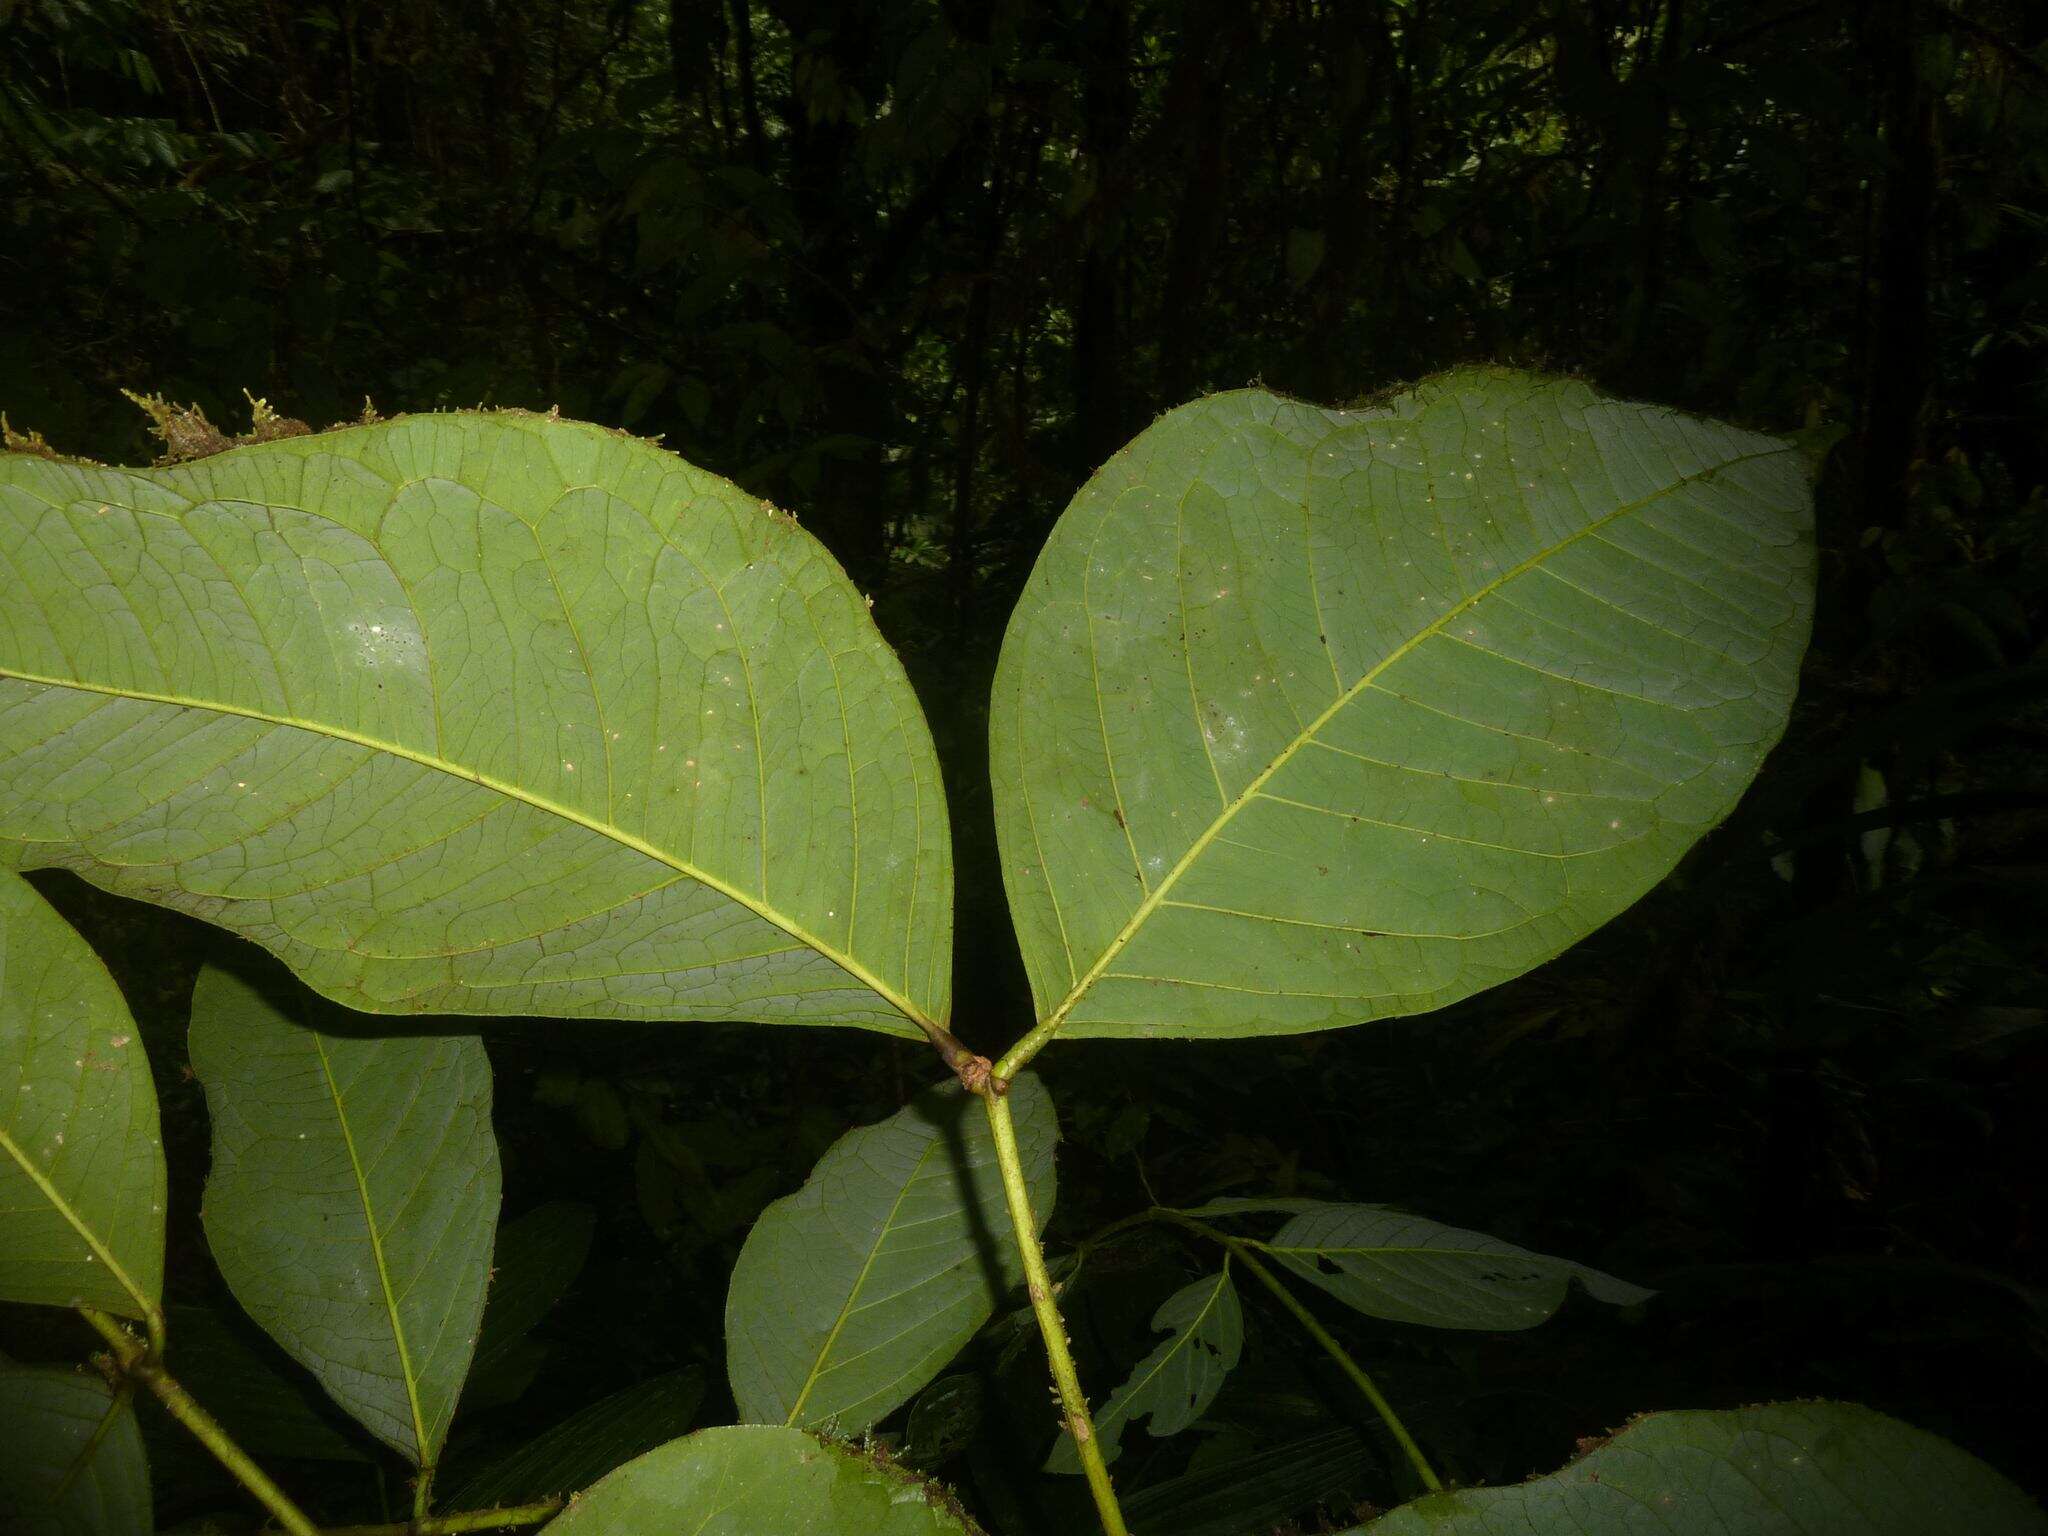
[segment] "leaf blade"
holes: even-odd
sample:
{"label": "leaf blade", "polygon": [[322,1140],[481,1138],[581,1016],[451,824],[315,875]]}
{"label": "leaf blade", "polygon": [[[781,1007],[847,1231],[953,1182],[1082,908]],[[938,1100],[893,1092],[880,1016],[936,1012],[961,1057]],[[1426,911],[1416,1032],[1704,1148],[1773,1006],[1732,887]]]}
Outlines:
{"label": "leaf blade", "polygon": [[0,870],[0,1084],[12,1084],[0,1122],[0,1207],[9,1213],[0,1228],[0,1299],[64,1307],[81,1301],[124,1316],[147,1319],[161,1302],[166,1178],[154,1086],[142,1044],[119,988],[87,943],[23,878]]}
{"label": "leaf blade", "polygon": [[1508,1526],[1537,1535],[1604,1536],[1643,1530],[1645,1517],[1671,1536],[1995,1536],[2048,1531],[2048,1517],[2000,1474],[1942,1439],[1857,1405],[1835,1403],[1789,1403],[1719,1412],[1677,1411],[1645,1415],[1598,1448],[1560,1471],[1513,1487],[1460,1490],[1426,1496],[1352,1531],[1348,1536],[1474,1536]]}
{"label": "leaf blade", "polygon": [[[1140,1361],[1094,1416],[1095,1431],[1105,1462],[1113,1462],[1120,1453],[1120,1435],[1126,1423],[1149,1417],[1149,1433],[1162,1439],[1181,1432],[1204,1414],[1240,1357],[1243,1340],[1242,1309],[1227,1269],[1194,1282],[1165,1300],[1152,1319],[1153,1331],[1170,1330],[1171,1336]],[[1083,1471],[1070,1430],[1063,1428],[1044,1466],[1047,1472],[1077,1474]]]}
{"label": "leaf blade", "polygon": [[70,1369],[24,1366],[0,1360],[0,1424],[7,1427],[8,1454],[0,1459],[0,1521],[7,1529],[61,1536],[148,1536],[155,1530],[148,1464],[132,1406],[124,1405],[87,1463],[64,1489],[65,1478],[115,1404],[111,1391],[98,1377]]}
{"label": "leaf blade", "polygon": [[1432,1327],[1504,1331],[1534,1327],[1552,1316],[1575,1281],[1596,1299],[1615,1305],[1633,1305],[1654,1293],[1578,1263],[1531,1252],[1490,1236],[1379,1207],[1315,1203],[1293,1216],[1261,1251],[1345,1304],[1371,1317]]}
{"label": "leaf blade", "polygon": [[[1502,370],[1455,373],[1370,411],[1326,412],[1253,391],[1215,397],[1164,417],[1101,470],[1056,527],[1012,620],[996,682],[990,742],[1003,866],[1041,1024],[1071,1034],[1256,1034],[1325,1028],[1440,1006],[1546,960],[1641,896],[1729,808],[1782,728],[1811,615],[1810,499],[1792,446]],[[1694,578],[1703,570],[1738,596],[1727,601]],[[1735,547],[1754,570],[1729,574]]]}
{"label": "leaf blade", "polygon": [[207,966],[195,989],[191,1034],[192,1064],[205,1087],[213,1126],[213,1161],[203,1213],[209,1245],[238,1302],[366,1429],[421,1466],[437,1459],[468,1369],[484,1305],[500,1186],[487,1061],[475,1037],[347,1038],[295,1019],[274,997],[220,967]]}
{"label": "leaf blade", "polygon": [[[9,455],[0,461],[0,565],[32,598],[0,633],[1,858],[66,865],[107,887],[193,911],[264,943],[326,996],[370,1010],[853,1023],[905,1035],[948,1012],[951,849],[929,735],[903,674],[842,571],[793,521],[651,446],[600,429],[515,413],[452,413],[257,445],[177,468],[133,474]],[[377,896],[400,886],[412,896],[402,915]]]}
{"label": "leaf blade", "polygon": [[572,1503],[551,1526],[565,1536],[628,1536],[645,1531],[677,1529],[688,1519],[693,1536],[750,1536],[769,1531],[802,1531],[807,1536],[977,1536],[972,1526],[951,1502],[901,1469],[875,1463],[837,1443],[820,1441],[802,1430],[779,1426],[737,1425],[699,1431],[649,1452],[608,1475]]}
{"label": "leaf blade", "polygon": [[[999,1295],[1022,1279],[1014,1248],[1000,1240],[1007,1218],[993,1143],[977,1100],[945,1083],[883,1122],[847,1133],[820,1160],[801,1190],[770,1205],[749,1233],[730,1282],[726,1316],[728,1375],[743,1419],[804,1427],[833,1423],[842,1434],[863,1430],[931,1380],[992,1314]],[[1010,1100],[1035,1211],[1042,1225],[1053,1206],[1056,1118],[1050,1097],[1033,1074],[1012,1082]]]}

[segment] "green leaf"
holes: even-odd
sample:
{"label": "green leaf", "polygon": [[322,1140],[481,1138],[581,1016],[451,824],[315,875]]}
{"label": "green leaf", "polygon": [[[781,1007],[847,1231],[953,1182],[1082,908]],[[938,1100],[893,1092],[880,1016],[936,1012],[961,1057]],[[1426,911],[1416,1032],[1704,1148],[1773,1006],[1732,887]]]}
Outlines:
{"label": "green leaf", "polygon": [[451,1509],[490,1508],[533,1501],[582,1489],[628,1460],[686,1432],[705,1394],[703,1373],[690,1369],[653,1377],[589,1405],[525,1443],[500,1454],[457,1485],[439,1501]]}
{"label": "green leaf", "polygon": [[367,1429],[419,1466],[436,1462],[472,1355],[484,1304],[501,1189],[488,1062],[476,1037],[361,1038],[334,1033],[338,1013],[297,992],[284,1004],[237,975],[210,965],[201,971],[193,1001],[189,1055],[206,1092],[212,1123],[212,1166],[203,1210],[206,1238],[239,1303]]}
{"label": "green leaf", "polygon": [[527,1212],[498,1230],[492,1262],[490,1286],[461,1405],[466,1411],[498,1406],[516,1400],[531,1382],[546,1348],[527,1337],[570,1288],[586,1263],[595,1227],[595,1210],[579,1202],[553,1201]]}
{"label": "green leaf", "polygon": [[975,1529],[941,1489],[878,1459],[786,1426],[739,1425],[708,1429],[667,1444],[614,1471],[569,1506],[547,1529],[558,1536],[644,1536],[653,1531],[686,1530],[693,1536],[916,1536],[976,1536]]}
{"label": "green leaf", "polygon": [[1489,1536],[1509,1530],[1529,1536],[1636,1536],[2011,1536],[2048,1531],[2048,1518],[2004,1477],[1946,1441],[1863,1407],[1836,1403],[1792,1403],[1718,1412],[1683,1411],[1648,1414],[1562,1471],[1515,1486],[1430,1494],[1359,1528],[1351,1536]]}
{"label": "green leaf", "polygon": [[[1149,1433],[1160,1438],[1178,1434],[1202,1416],[1239,1360],[1243,1340],[1242,1312],[1227,1269],[1186,1287],[1165,1301],[1152,1318],[1152,1328],[1173,1334],[1135,1367],[1093,1418],[1105,1462],[1113,1462],[1120,1453],[1120,1435],[1126,1422],[1150,1415]],[[1070,1431],[1063,1429],[1044,1467],[1047,1472],[1077,1474],[1083,1471]]]}
{"label": "green leaf", "polygon": [[521,413],[459,412],[267,442],[176,467],[134,473],[12,454],[0,459],[0,580],[13,594],[0,621],[0,861],[68,867],[111,890],[167,904],[255,938],[326,996],[371,1011],[858,1024],[903,1035],[948,1013],[952,876],[944,800],[928,732],[904,675],[841,569],[792,519],[650,444],[599,428]]}
{"label": "green leaf", "polygon": [[65,1478],[113,1406],[113,1394],[100,1378],[78,1370],[0,1363],[0,1430],[5,1433],[6,1453],[0,1456],[0,1530],[11,1536],[148,1536],[155,1530],[147,1462],[132,1408],[126,1406],[67,1490],[59,1492]]}
{"label": "green leaf", "polygon": [[1216,396],[1167,414],[1097,472],[1055,528],[1011,620],[994,687],[990,749],[1004,876],[1043,1029],[1074,1035],[1238,1036],[1320,1029],[1438,1008],[1548,960],[1637,900],[1730,810],[1784,727],[1811,619],[1811,499],[1800,455],[1790,444],[1657,408],[1605,400],[1578,383],[1477,369],[1450,374],[1368,410],[1328,411],[1251,390]]}
{"label": "green leaf", "polygon": [[1291,1218],[1262,1250],[1344,1303],[1369,1316],[1432,1327],[1503,1331],[1533,1327],[1550,1317],[1562,1303],[1574,1279],[1595,1299],[1615,1305],[1639,1304],[1654,1293],[1575,1262],[1533,1253],[1492,1237],[1374,1206],[1319,1204]]}
{"label": "green leaf", "polygon": [[19,876],[0,871],[0,1214],[0,1300],[69,1307],[80,1301],[129,1317],[145,1318],[161,1301],[166,1176],[153,1081],[139,1036],[119,989],[88,943]]}
{"label": "green leaf", "polygon": [[[732,1275],[726,1310],[727,1365],[732,1391],[742,1420],[861,1431],[907,1400],[942,1369],[990,1317],[999,1298],[1022,1281],[987,1119],[979,1102],[950,1082],[926,1091],[888,1120],[847,1133],[828,1150],[799,1192],[772,1203],[750,1231]],[[1034,1075],[1023,1074],[1011,1084],[1010,1101],[1032,1205],[1042,1227],[1054,1204],[1057,1121],[1052,1101]]]}

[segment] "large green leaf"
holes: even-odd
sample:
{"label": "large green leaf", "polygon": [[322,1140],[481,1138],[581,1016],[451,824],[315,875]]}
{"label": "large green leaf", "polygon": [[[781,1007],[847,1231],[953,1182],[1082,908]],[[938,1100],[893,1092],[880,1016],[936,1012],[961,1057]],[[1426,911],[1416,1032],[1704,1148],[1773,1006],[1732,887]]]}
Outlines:
{"label": "large green leaf", "polygon": [[740,1425],[705,1430],[657,1448],[611,1473],[574,1502],[547,1528],[558,1536],[646,1536],[652,1532],[683,1531],[699,1536],[976,1536],[966,1516],[938,1489],[879,1459],[785,1426]]}
{"label": "large green leaf", "polygon": [[111,1391],[97,1376],[70,1369],[0,1363],[0,1536],[149,1536],[154,1529],[148,1466],[132,1408],[126,1406],[67,1489],[64,1480],[114,1405]]}
{"label": "large green leaf", "polygon": [[20,876],[0,871],[0,1300],[69,1306],[82,1301],[126,1316],[143,1317],[160,1302],[164,1241],[165,1174],[154,1085],[140,1039],[119,989],[89,945]]}
{"label": "large green leaf", "polygon": [[[993,1142],[981,1103],[950,1083],[928,1090],[888,1120],[850,1132],[828,1149],[801,1190],[770,1205],[749,1233],[731,1278],[726,1315],[727,1371],[742,1420],[861,1431],[902,1403],[933,1378],[990,1317],[1001,1294],[1022,1282],[1021,1265],[1011,1240]],[[1051,1099],[1033,1074],[1023,1074],[1011,1085],[1010,1102],[1033,1209],[1042,1226],[1054,1205],[1057,1120]]]}
{"label": "large green leaf", "polygon": [[1664,410],[1606,400],[1579,384],[1487,369],[1449,374],[1370,410],[1331,411],[1245,390],[1169,412],[1100,470],[1056,526],[1012,618],[993,689],[991,753],[1004,874],[1041,1022],[1074,1035],[1243,1035],[1318,1029],[1436,1008],[1546,961],[1638,899],[1733,805],[1784,727],[1811,618],[1811,500],[1801,456],[1790,444]]}
{"label": "large green leaf", "polygon": [[844,1023],[914,1034],[909,1017],[945,1018],[949,993],[951,866],[943,796],[927,730],[904,675],[841,569],[792,519],[646,442],[549,416],[464,411],[269,442],[179,467],[135,473],[12,455],[0,460],[0,861],[69,867],[110,889],[181,908],[257,939],[328,997],[377,1011]]}
{"label": "large green leaf", "polygon": [[1558,1473],[1512,1486],[1430,1494],[1358,1529],[1351,1536],[1651,1536],[2020,1536],[2048,1531],[2048,1518],[2004,1477],[1946,1441],[1862,1407],[1835,1403],[1793,1403],[1720,1412],[1681,1411],[1647,1415]]}
{"label": "large green leaf", "polygon": [[[1133,1419],[1149,1416],[1149,1431],[1160,1438],[1180,1433],[1204,1414],[1239,1359],[1243,1340],[1242,1311],[1227,1269],[1183,1288],[1160,1306],[1152,1320],[1153,1330],[1168,1330],[1172,1336],[1151,1351],[1094,1415],[1096,1435],[1106,1462],[1117,1459],[1123,1427]],[[1048,1472],[1078,1474],[1083,1470],[1070,1431],[1063,1429],[1045,1465]]]}
{"label": "large green leaf", "polygon": [[488,1062],[476,1037],[362,1038],[333,1033],[336,1011],[298,991],[273,993],[211,965],[201,971],[193,1002],[189,1051],[212,1117],[212,1163],[203,1212],[207,1241],[241,1306],[371,1432],[420,1466],[437,1460],[470,1362],[484,1305],[501,1191]]}
{"label": "large green leaf", "polygon": [[1379,1207],[1308,1202],[1261,1250],[1359,1312],[1379,1318],[1434,1327],[1503,1331],[1534,1327],[1557,1311],[1574,1280],[1596,1299],[1620,1306],[1644,1302],[1654,1293],[1578,1263],[1531,1252],[1495,1238]]}

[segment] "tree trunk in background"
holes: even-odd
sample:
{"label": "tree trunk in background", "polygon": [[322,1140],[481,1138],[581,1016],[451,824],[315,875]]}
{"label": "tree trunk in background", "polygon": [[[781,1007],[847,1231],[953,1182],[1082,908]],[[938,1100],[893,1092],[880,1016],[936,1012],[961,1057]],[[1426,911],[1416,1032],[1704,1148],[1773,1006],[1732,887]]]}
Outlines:
{"label": "tree trunk in background", "polygon": [[1936,166],[1935,123],[1936,101],[1919,74],[1920,13],[1916,0],[1886,0],[1873,17],[1886,68],[1884,124],[1888,161],[1879,230],[1878,291],[1870,353],[1871,363],[1862,447],[1866,524],[1888,529],[1904,526],[1910,469],[1923,452],[1925,407],[1933,382],[1933,339],[1930,312],[1931,249]]}
{"label": "tree trunk in background", "polygon": [[1117,248],[1124,216],[1123,156],[1130,134],[1132,100],[1127,9],[1124,0],[1112,0],[1089,11],[1083,23],[1083,152],[1095,178],[1091,204],[1078,215],[1083,246],[1075,305],[1073,367],[1075,403],[1074,471],[1086,476],[1126,442],[1130,425],[1124,384]]}
{"label": "tree trunk in background", "polygon": [[1189,7],[1163,113],[1173,133],[1186,135],[1185,171],[1174,221],[1159,319],[1160,357],[1157,406],[1167,409],[1184,402],[1196,391],[1197,353],[1209,340],[1199,319],[1208,290],[1208,273],[1223,208],[1228,112],[1227,68],[1255,26],[1255,13],[1237,4],[1228,8],[1236,23],[1226,33],[1221,26],[1223,10],[1216,0],[1195,0]]}

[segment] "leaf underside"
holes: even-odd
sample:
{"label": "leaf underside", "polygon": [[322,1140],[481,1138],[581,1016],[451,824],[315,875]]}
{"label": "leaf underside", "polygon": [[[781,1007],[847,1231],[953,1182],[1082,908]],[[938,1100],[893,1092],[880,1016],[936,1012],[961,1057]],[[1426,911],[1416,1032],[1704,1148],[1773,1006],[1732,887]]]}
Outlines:
{"label": "leaf underside", "polygon": [[1495,369],[1448,374],[1371,410],[1327,411],[1254,390],[1216,396],[1167,414],[1101,469],[1060,520],[1012,617],[993,691],[990,754],[1004,873],[1039,1016],[1071,1035],[1252,1035],[1320,1029],[1440,1007],[1550,959],[1644,895],[1733,805],[1784,728],[1811,619],[1811,500],[1801,457],[1790,444],[1668,411],[1602,399],[1583,386]]}
{"label": "leaf underside", "polygon": [[843,571],[794,521],[653,445],[597,428],[523,413],[459,412],[262,443],[175,468],[129,472],[11,454],[0,463],[0,728],[0,862],[69,867],[106,888],[186,910],[263,943],[321,993],[364,1010],[857,1024],[904,1035],[948,1010],[952,873],[944,801],[927,729],[901,670]]}
{"label": "leaf underside", "polygon": [[562,1536],[642,1536],[655,1531],[688,1531],[693,1536],[934,1536],[978,1536],[957,1507],[903,1470],[881,1464],[840,1443],[822,1441],[801,1430],[781,1426],[737,1425],[704,1430],[657,1448],[614,1471],[574,1501],[548,1528]]}
{"label": "leaf underside", "polygon": [[[849,1132],[828,1150],[799,1191],[769,1205],[750,1232],[731,1277],[726,1314],[727,1371],[741,1418],[749,1422],[835,1427],[838,1433],[858,1433],[910,1398],[942,1369],[990,1317],[1001,1295],[1022,1282],[1015,1244],[1004,1239],[1008,1221],[992,1137],[980,1102],[947,1083],[926,1092],[888,1120]],[[1034,1074],[1016,1077],[1008,1095],[1033,1209],[1042,1228],[1054,1205],[1057,1123],[1052,1101]]]}
{"label": "leaf underside", "polygon": [[154,1086],[141,1040],[117,985],[86,941],[20,876],[0,870],[0,1300],[68,1307],[79,1301],[138,1319],[161,1301],[166,1175]]}
{"label": "leaf underside", "polygon": [[30,1536],[149,1536],[154,1529],[149,1470],[133,1407],[125,1407],[71,1485],[60,1493],[65,1477],[104,1419],[114,1400],[106,1383],[92,1374],[68,1368],[22,1366],[0,1360],[0,1429],[5,1435],[5,1451],[0,1456],[0,1532]]}
{"label": "leaf underside", "polygon": [[1490,1236],[1377,1207],[1307,1202],[1262,1249],[1287,1268],[1362,1313],[1387,1320],[1434,1327],[1502,1331],[1530,1328],[1548,1319],[1563,1302],[1573,1281],[1598,1301],[1627,1306],[1645,1301],[1654,1293],[1579,1263],[1532,1252]]}
{"label": "leaf underside", "polygon": [[[1165,1301],[1152,1318],[1153,1330],[1169,1330],[1172,1335],[1141,1361],[1094,1415],[1094,1428],[1105,1462],[1112,1462],[1119,1456],[1121,1431],[1131,1420],[1149,1416],[1149,1433],[1160,1438],[1178,1434],[1204,1414],[1239,1361],[1243,1339],[1242,1310],[1227,1270],[1190,1284]],[[1044,1467],[1047,1472],[1077,1474],[1083,1471],[1070,1430],[1063,1429]]]}
{"label": "leaf underside", "polygon": [[315,1000],[281,989],[275,995],[228,971],[208,965],[195,987],[190,1034],[191,1062],[206,1091],[212,1126],[212,1163],[203,1212],[208,1244],[242,1307],[371,1432],[419,1466],[436,1461],[469,1366],[484,1306],[501,1190],[488,1061],[476,1037],[353,1037],[321,1032],[285,1009],[331,1023]]}
{"label": "leaf underside", "polygon": [[1862,1407],[1836,1403],[1790,1403],[1720,1412],[1683,1411],[1647,1414],[1594,1451],[1556,1473],[1512,1487],[1472,1489],[1429,1495],[1352,1531],[1347,1536],[1490,1536],[1511,1531],[1526,1536],[1977,1536],[2035,1536],[2048,1529],[2048,1518],[2003,1476],[1946,1441]]}

